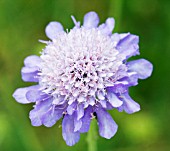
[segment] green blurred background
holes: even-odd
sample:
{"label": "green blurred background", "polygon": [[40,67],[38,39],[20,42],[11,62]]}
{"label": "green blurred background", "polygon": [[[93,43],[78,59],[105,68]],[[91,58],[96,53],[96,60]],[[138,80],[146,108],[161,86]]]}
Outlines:
{"label": "green blurred background", "polygon": [[117,134],[112,139],[107,140],[96,135],[98,151],[169,151],[170,149],[170,77],[170,0],[26,0],[0,0],[0,151],[77,151],[87,151],[87,134],[82,134],[79,143],[72,147],[66,146],[61,133],[61,119],[57,124],[51,128],[47,128],[43,126],[39,127],[32,127],[28,116],[33,104],[25,105],[19,104],[12,98],[12,94],[17,87],[25,87],[33,83],[26,83],[21,80],[20,70],[23,65],[23,61],[26,56],[39,53],[45,45],[38,42],[39,39],[47,40],[44,31],[46,25],[51,21],[58,21],[62,23],[65,28],[72,28],[73,24],[70,15],[75,15],[77,20],[82,20],[85,13],[92,10],[98,12],[102,24],[108,16],[116,18],[116,27],[114,32],[130,32],[140,36],[140,49],[141,55],[135,58],[143,57],[151,61],[154,66],[154,71],[152,77],[143,81],[139,81],[139,85],[130,89],[131,95],[136,101],[140,103],[142,109],[140,112],[130,115],[114,110],[110,112],[119,127]]}

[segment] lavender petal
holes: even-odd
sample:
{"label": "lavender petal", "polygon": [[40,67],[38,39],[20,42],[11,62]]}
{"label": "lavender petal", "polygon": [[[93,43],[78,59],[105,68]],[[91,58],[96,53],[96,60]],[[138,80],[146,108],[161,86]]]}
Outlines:
{"label": "lavender petal", "polygon": [[78,120],[83,117],[84,113],[84,104],[82,103],[80,104],[78,104],[77,109],[77,120]]}
{"label": "lavender petal", "polygon": [[114,136],[117,131],[118,126],[117,125],[110,115],[111,114],[107,113],[107,111],[102,108],[97,108],[99,109],[96,109],[98,124],[99,124],[99,132],[100,136],[104,137],[105,138],[109,139]]}
{"label": "lavender petal", "polygon": [[67,145],[72,146],[79,141],[80,137],[80,133],[77,131],[78,132],[74,132],[74,117],[71,115],[65,115],[62,122],[62,134],[63,138],[66,142]]}
{"label": "lavender petal", "polygon": [[121,95],[123,103],[122,108],[123,110],[129,114],[131,114],[140,110],[140,105],[133,100],[132,99],[129,95],[128,93],[125,93]]}
{"label": "lavender petal", "polygon": [[32,86],[24,88],[20,88],[16,89],[14,93],[13,92],[13,96],[17,102],[24,104],[31,103],[26,97],[26,93],[31,90],[34,90],[39,89],[39,85],[34,85],[36,86]]}
{"label": "lavender petal", "polygon": [[41,61],[40,57],[35,55],[31,55],[31,56],[26,57],[24,61],[24,65],[27,67],[39,67],[39,65]]}
{"label": "lavender petal", "polygon": [[43,119],[42,117],[46,114],[48,110],[50,110],[51,107],[52,109],[52,98],[48,98],[50,99],[47,99],[38,103],[39,104],[36,104],[34,109],[30,111],[29,117],[30,117],[32,125],[35,126],[39,126],[43,124],[43,122],[42,124]]}
{"label": "lavender petal", "polygon": [[82,120],[81,119],[77,120],[77,117],[74,117],[74,132],[79,131],[82,126]]}
{"label": "lavender petal", "polygon": [[128,82],[126,80],[126,84],[125,81],[119,81],[119,83],[117,82],[118,83],[115,82],[114,86],[111,86],[106,88],[107,92],[109,92],[112,93],[110,92],[115,93],[125,93],[127,90],[127,86]]}
{"label": "lavender petal", "polygon": [[110,104],[114,107],[118,107],[122,105],[124,103],[112,92],[108,92],[107,95],[108,100]]}
{"label": "lavender petal", "polygon": [[74,112],[77,106],[77,102],[73,102],[72,104],[67,107],[67,113],[70,115],[72,115]]}
{"label": "lavender petal", "polygon": [[149,75],[150,77],[153,69],[153,65],[148,61],[144,59],[139,59],[137,60],[131,61],[127,63],[128,69],[130,71],[135,72],[137,73],[139,78],[141,79],[145,79],[149,77]]}
{"label": "lavender petal", "polygon": [[135,35],[133,35],[129,33],[125,34],[119,36],[122,37],[119,42],[118,42],[116,47],[119,51],[119,52],[124,54],[126,56],[126,60],[127,59],[132,56],[138,55],[139,53],[139,47],[138,45],[139,41],[139,37]]}
{"label": "lavender petal", "polygon": [[41,61],[40,57],[39,57],[35,55],[31,55],[33,56],[28,56],[24,61],[24,65],[26,65],[22,68],[21,73],[23,81],[28,82],[37,82],[39,81],[38,77],[40,76],[38,76],[39,70],[39,65]]}
{"label": "lavender petal", "polygon": [[28,82],[38,82],[39,81],[38,76],[39,78],[38,74],[39,72],[37,67],[33,67],[35,68],[31,67],[33,68],[26,67],[23,67],[21,71],[22,79],[23,81]]}
{"label": "lavender petal", "polygon": [[65,112],[65,107],[60,107],[62,108],[58,107],[54,108],[56,107],[52,108],[48,111],[42,116],[42,121],[43,125],[45,125],[47,127],[52,127],[63,115],[64,110]]}
{"label": "lavender petal", "polygon": [[99,31],[100,29],[102,33],[107,35],[111,35],[115,25],[115,21],[114,18],[109,18],[105,21],[107,22],[99,26]]}
{"label": "lavender petal", "polygon": [[50,96],[44,93],[37,89],[33,89],[35,90],[30,90],[26,93],[26,97],[29,102],[32,102],[41,101],[45,99],[50,97]]}
{"label": "lavender petal", "polygon": [[80,130],[78,130],[82,133],[88,132],[89,128],[90,128],[90,124],[92,116],[93,111],[91,106],[88,106],[85,110],[84,115],[81,120],[82,120],[82,126]]}
{"label": "lavender petal", "polygon": [[86,14],[85,14],[84,18],[83,25],[85,28],[93,28],[97,27],[99,23],[99,19],[98,15],[94,12],[90,12]]}
{"label": "lavender petal", "polygon": [[45,32],[48,38],[53,39],[57,38],[58,35],[64,32],[63,26],[58,22],[50,22],[46,27]]}

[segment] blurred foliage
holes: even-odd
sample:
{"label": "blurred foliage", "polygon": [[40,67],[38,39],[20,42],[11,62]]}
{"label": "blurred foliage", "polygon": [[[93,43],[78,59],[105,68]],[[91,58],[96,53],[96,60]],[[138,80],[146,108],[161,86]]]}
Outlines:
{"label": "blurred foliage", "polygon": [[29,112],[32,108],[32,104],[28,105],[23,105],[19,104],[12,98],[12,94],[16,88],[29,86],[31,83],[24,83],[21,79],[20,70],[23,65],[23,61],[26,56],[34,54],[39,54],[44,45],[38,42],[39,39],[47,39],[44,32],[45,26],[51,21],[56,20],[62,23],[66,30],[74,26],[69,15],[75,15],[76,19],[82,22],[84,13],[92,10],[98,13],[102,23],[108,16],[116,18],[116,23],[115,32],[130,32],[140,36],[140,49],[141,55],[136,58],[143,57],[151,61],[154,66],[154,71],[152,77],[144,81],[140,81],[138,86],[130,89],[131,95],[136,101],[140,103],[142,110],[138,113],[130,115],[116,111],[109,111],[119,126],[118,132],[112,139],[108,140],[97,136],[98,146],[98,151],[157,151],[170,151],[170,131],[169,127],[170,121],[170,87],[170,36],[170,15],[169,10],[170,4],[170,0],[28,0],[0,0],[0,150],[3,151],[55,151],[83,151],[87,150],[87,134],[82,134],[79,143],[72,147],[66,146],[61,133],[61,121],[58,121],[56,125],[51,128],[42,127],[32,127],[29,118]]}

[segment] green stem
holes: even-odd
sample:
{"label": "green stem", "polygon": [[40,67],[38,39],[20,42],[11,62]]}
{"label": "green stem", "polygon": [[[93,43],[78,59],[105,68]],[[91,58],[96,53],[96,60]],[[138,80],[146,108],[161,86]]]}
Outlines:
{"label": "green stem", "polygon": [[97,151],[97,136],[96,127],[97,123],[95,119],[94,118],[91,122],[90,129],[87,136],[88,150],[89,151]]}

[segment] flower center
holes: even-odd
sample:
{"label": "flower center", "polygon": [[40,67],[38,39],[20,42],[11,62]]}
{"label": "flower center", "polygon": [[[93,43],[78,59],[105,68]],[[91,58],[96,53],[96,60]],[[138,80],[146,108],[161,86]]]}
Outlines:
{"label": "flower center", "polygon": [[104,100],[106,95],[105,88],[108,86],[113,86],[118,79],[122,78],[119,73],[120,67],[122,71],[126,69],[125,65],[121,62],[125,59],[116,49],[113,42],[110,37],[103,34],[97,29],[87,29],[83,28],[78,29],[74,29],[67,33],[62,34],[58,36],[58,38],[49,43],[43,51],[41,57],[42,61],[41,66],[40,80],[40,84],[45,93],[53,95],[54,97],[63,96],[69,100],[81,102],[85,102],[87,100],[92,98],[96,101]]}

